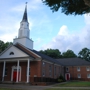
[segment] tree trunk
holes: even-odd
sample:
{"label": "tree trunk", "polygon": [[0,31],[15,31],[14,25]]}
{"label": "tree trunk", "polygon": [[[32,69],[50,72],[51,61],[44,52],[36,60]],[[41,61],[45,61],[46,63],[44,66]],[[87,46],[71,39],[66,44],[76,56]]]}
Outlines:
{"label": "tree trunk", "polygon": [[84,0],[85,4],[90,7],[90,0]]}

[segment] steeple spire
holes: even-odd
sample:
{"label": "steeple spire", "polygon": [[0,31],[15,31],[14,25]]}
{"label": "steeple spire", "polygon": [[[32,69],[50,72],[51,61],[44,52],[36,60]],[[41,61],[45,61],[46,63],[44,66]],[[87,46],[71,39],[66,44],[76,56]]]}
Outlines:
{"label": "steeple spire", "polygon": [[27,1],[26,4],[25,9],[22,21],[28,22],[27,15]]}
{"label": "steeple spire", "polygon": [[14,44],[19,43],[30,49],[33,49],[33,42],[31,38],[30,40],[30,35],[29,24],[27,16],[27,1],[26,4],[25,9],[22,20],[20,23],[20,27],[18,33],[18,38],[15,38],[13,42]]}

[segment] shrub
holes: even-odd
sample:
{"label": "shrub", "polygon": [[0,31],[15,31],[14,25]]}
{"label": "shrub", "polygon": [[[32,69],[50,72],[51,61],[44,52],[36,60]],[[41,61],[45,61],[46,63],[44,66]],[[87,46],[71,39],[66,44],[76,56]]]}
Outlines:
{"label": "shrub", "polygon": [[57,80],[58,82],[62,82],[66,81],[64,77],[63,77],[61,74]]}

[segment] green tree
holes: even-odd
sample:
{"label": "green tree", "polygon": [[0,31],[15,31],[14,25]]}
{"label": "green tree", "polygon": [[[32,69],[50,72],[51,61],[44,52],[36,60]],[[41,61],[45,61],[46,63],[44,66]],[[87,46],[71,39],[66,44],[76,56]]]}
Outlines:
{"label": "green tree", "polygon": [[46,50],[41,50],[40,52],[49,56],[56,59],[62,57],[61,54],[61,52],[57,49],[48,49]]}
{"label": "green tree", "polygon": [[90,49],[86,48],[84,48],[78,53],[78,57],[79,57],[88,61],[90,61]]}
{"label": "green tree", "polygon": [[90,11],[90,0],[42,0],[42,2],[46,5],[50,7],[50,9],[54,12],[59,10],[59,8],[61,8],[61,12],[66,14],[67,15],[71,14],[76,15],[81,15],[87,13],[89,13]]}
{"label": "green tree", "polygon": [[4,42],[0,40],[0,53],[6,49],[6,48],[11,44],[13,43],[9,42],[4,43]]}
{"label": "green tree", "polygon": [[67,50],[67,51],[62,53],[62,57],[65,58],[73,58],[78,56],[71,50]]}

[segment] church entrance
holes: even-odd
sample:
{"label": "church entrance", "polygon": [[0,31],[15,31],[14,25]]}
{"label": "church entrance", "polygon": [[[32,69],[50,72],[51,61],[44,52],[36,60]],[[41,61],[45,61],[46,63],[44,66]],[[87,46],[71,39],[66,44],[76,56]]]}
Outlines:
{"label": "church entrance", "polygon": [[17,78],[17,74],[18,72],[18,80],[19,82],[20,74],[20,70],[17,72],[17,69],[14,69],[13,74],[13,81],[16,82]]}
{"label": "church entrance", "polygon": [[65,79],[68,80],[70,80],[70,73],[66,73],[65,75]]}
{"label": "church entrance", "polygon": [[21,68],[20,66],[17,72],[17,67],[13,66],[12,69],[12,74],[11,81],[12,81],[16,82],[17,80],[17,74],[18,76],[18,81],[21,81]]}

